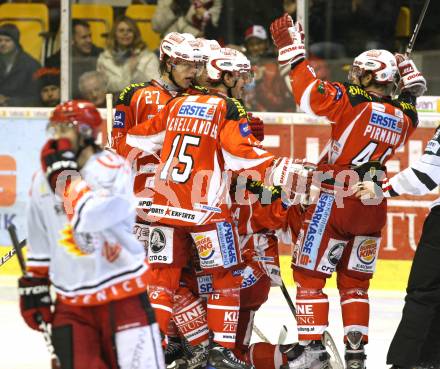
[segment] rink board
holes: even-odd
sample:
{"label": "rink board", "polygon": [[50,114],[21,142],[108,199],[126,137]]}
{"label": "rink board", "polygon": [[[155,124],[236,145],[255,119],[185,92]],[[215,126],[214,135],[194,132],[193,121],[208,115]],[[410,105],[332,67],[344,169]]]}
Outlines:
{"label": "rink board", "polygon": [[[9,245],[10,241],[6,230],[8,225],[12,223],[17,226],[20,239],[26,238],[24,213],[32,175],[39,166],[39,151],[45,140],[45,129],[50,109],[22,109],[2,108],[0,112],[0,126],[2,134],[0,149],[0,245]],[[403,289],[406,283],[410,263],[419,238],[423,222],[429,210],[429,203],[439,195],[438,188],[432,194],[421,197],[400,197],[389,201],[388,220],[382,239],[376,276],[372,282],[372,287],[382,289]],[[330,133],[330,126],[327,122],[311,118],[305,114],[279,113],[255,113],[265,120],[265,139],[263,143],[267,149],[276,155],[291,156],[316,162],[320,152],[326,144]],[[405,168],[420,157],[426,144],[440,121],[439,104],[428,104],[425,100],[421,106],[425,112],[420,114],[420,125],[405,147],[387,163],[389,174],[392,175]],[[285,255],[282,259],[285,281],[291,281],[289,262],[290,247],[280,246],[281,253]],[[0,268],[0,274],[18,274],[18,268],[15,260],[10,260]],[[9,250],[5,247],[0,247],[0,257]],[[330,280],[330,286],[335,283]]]}
{"label": "rink board", "polygon": [[[371,288],[377,290],[394,290],[403,291],[405,290],[411,263],[411,261],[405,260],[383,260],[379,259],[374,277],[371,283]],[[291,258],[289,255],[282,255],[280,261],[283,281],[289,286],[293,286],[293,280],[290,266]],[[21,274],[17,258],[14,256],[4,264],[0,269],[0,275],[9,275],[18,276]],[[336,281],[333,276],[327,283],[326,287],[332,288],[336,288]],[[9,247],[0,247],[1,254],[0,257],[12,248]]]}

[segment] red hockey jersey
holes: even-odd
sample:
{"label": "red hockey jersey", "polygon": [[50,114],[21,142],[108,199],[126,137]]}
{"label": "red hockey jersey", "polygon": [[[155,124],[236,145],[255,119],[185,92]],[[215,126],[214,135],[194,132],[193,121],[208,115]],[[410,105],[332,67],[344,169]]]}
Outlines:
{"label": "red hockey jersey", "polygon": [[129,129],[146,120],[150,119],[155,116],[176,93],[169,90],[159,82],[152,80],[151,82],[131,84],[120,93],[117,103],[112,132],[112,147],[121,155],[133,162],[133,168],[136,173],[134,183],[134,192],[138,199],[138,215],[142,215],[142,212],[147,210],[151,204],[151,201],[154,176],[159,160],[160,152],[153,155],[149,154],[136,155],[137,150],[133,150],[133,148],[126,143],[126,136]]}
{"label": "red hockey jersey", "polygon": [[379,161],[383,164],[393,155],[396,150],[404,145],[418,124],[417,112],[415,106],[415,98],[410,95],[403,94],[396,100],[378,97],[368,92],[356,85],[326,82],[317,79],[312,68],[307,61],[303,61],[290,72],[291,83],[295,99],[303,111],[314,116],[324,117],[332,122],[332,129],[331,138],[321,157],[321,163],[335,164],[348,167],[361,165],[369,161]]}
{"label": "red hockey jersey", "polygon": [[169,102],[153,119],[131,129],[127,137],[127,144],[145,151],[153,152],[162,147],[161,164],[156,174],[154,200],[149,214],[164,223],[175,225],[183,225],[206,224],[230,219],[230,211],[226,203],[228,197],[229,182],[224,170],[239,171],[245,169],[256,169],[264,179],[265,171],[273,162],[273,155],[262,149],[259,143],[252,135],[248,124],[246,111],[238,100],[230,99],[219,95],[208,94],[177,97]]}

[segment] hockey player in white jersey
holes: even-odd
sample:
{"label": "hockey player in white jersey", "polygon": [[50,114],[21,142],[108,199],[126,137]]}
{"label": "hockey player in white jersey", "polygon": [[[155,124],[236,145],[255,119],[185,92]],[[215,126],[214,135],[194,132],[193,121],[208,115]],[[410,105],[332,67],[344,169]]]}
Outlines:
{"label": "hockey player in white jersey", "polygon": [[[20,307],[23,318],[30,328],[39,330],[36,313],[52,326],[52,340],[63,369],[81,369],[86,367],[96,369],[136,368],[149,369],[164,368],[160,334],[146,294],[146,280],[147,268],[143,246],[137,241],[132,233],[135,217],[136,201],[133,194],[131,170],[123,158],[109,151],[103,151],[95,142],[102,120],[95,106],[89,102],[72,100],[58,105],[52,113],[49,121],[48,130],[52,137],[45,144],[41,153],[42,168],[33,177],[27,214],[28,242],[29,246],[26,275],[19,279]],[[51,302],[50,284],[56,293],[56,302]]]}
{"label": "hockey player in white jersey", "polygon": [[[424,223],[422,234],[415,254],[408,282],[407,293],[401,321],[392,341],[387,356],[387,364],[393,364],[392,369],[411,369],[416,367],[421,369],[440,368],[440,233],[439,229],[440,219],[440,197],[432,203],[430,212]],[[382,187],[385,197],[393,197],[406,194],[423,195],[428,193],[440,185],[440,126],[428,143],[422,156],[412,165],[385,182]],[[382,191],[370,182],[364,182],[356,184],[355,189],[359,197],[369,198],[382,195]]]}

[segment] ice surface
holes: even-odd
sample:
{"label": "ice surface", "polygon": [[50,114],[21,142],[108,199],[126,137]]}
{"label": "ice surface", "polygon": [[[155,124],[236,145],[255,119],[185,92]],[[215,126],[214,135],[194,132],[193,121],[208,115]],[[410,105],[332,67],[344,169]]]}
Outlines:
{"label": "ice surface", "polygon": [[[49,358],[42,334],[28,328],[20,316],[17,299],[16,278],[0,276],[0,369],[50,369]],[[367,348],[367,369],[383,369],[387,368],[385,363],[387,350],[396,328],[400,320],[404,294],[400,292],[380,291],[371,291],[370,296],[371,307],[370,326],[370,342]],[[286,343],[296,341],[296,332],[294,320],[279,288],[272,288],[268,301],[256,314],[255,323],[258,327],[272,342],[276,342],[283,323],[289,328]],[[336,290],[327,290],[330,300],[330,323],[329,330],[343,356],[342,334],[342,323],[340,312],[339,297]],[[259,341],[258,337],[254,334],[251,340]],[[288,290],[293,292],[293,288]]]}

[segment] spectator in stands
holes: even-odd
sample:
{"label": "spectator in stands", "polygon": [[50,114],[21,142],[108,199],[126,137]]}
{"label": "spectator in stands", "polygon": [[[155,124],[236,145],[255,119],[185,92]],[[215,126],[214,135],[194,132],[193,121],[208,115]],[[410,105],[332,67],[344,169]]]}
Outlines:
{"label": "spectator in stands", "polygon": [[[99,55],[103,50],[92,43],[92,38],[90,26],[87,22],[79,19],[74,19],[72,23],[72,87],[73,85],[72,96],[75,98],[79,97],[78,84],[79,77],[86,72],[96,70],[97,59]],[[46,66],[51,67],[60,68],[60,50],[46,60]]]}
{"label": "spectator in stands", "polygon": [[262,25],[253,25],[245,31],[245,40],[246,56],[250,59],[254,73],[254,79],[253,83],[246,85],[244,99],[248,109],[258,111],[268,111],[283,112],[292,111],[293,107],[292,100],[292,96],[285,80],[282,76],[279,67],[270,51],[270,46],[267,31]]}
{"label": "spectator in stands", "polygon": [[158,0],[157,8],[152,20],[152,24],[153,30],[161,34],[161,37],[171,32],[190,33],[197,37],[206,37],[211,38],[215,28],[218,28],[219,19],[222,8],[222,4],[223,0]]}
{"label": "spectator in stands", "polygon": [[[269,45],[267,32],[263,26],[259,25],[254,25],[245,30],[245,39],[244,44],[246,51],[246,55],[253,64],[260,62],[262,58],[269,57],[268,53],[269,49]],[[274,58],[274,55],[270,55],[270,57]]]}
{"label": "spectator in stands", "polygon": [[283,0],[251,0],[232,0],[231,2],[233,6],[223,7],[218,29],[219,31],[218,39],[223,40],[225,44],[243,44],[245,32],[250,26],[257,24],[261,25],[266,29],[268,29],[272,21],[283,14]]}
{"label": "spectator in stands", "polygon": [[57,68],[52,68],[44,67],[39,69],[34,73],[33,77],[37,82],[39,86],[40,102],[39,106],[48,107],[54,107],[60,103],[60,70]]}
{"label": "spectator in stands", "polygon": [[79,98],[91,101],[96,106],[101,108],[106,106],[106,91],[107,79],[105,75],[100,72],[96,71],[90,71],[83,74],[79,79],[79,90],[80,94]]}
{"label": "spectator in stands", "polygon": [[39,63],[23,50],[19,42],[20,33],[17,27],[13,24],[6,23],[0,26],[0,106],[33,106],[38,100],[38,87],[36,83],[32,78],[34,72],[41,67]]}
{"label": "spectator in stands", "polygon": [[100,55],[97,62],[97,70],[103,73],[107,78],[107,91],[115,94],[131,83],[148,81],[154,78],[159,78],[159,62],[157,56],[147,49],[145,42],[141,38],[140,31],[133,19],[126,16],[122,16],[117,18],[107,40],[107,47]]}

